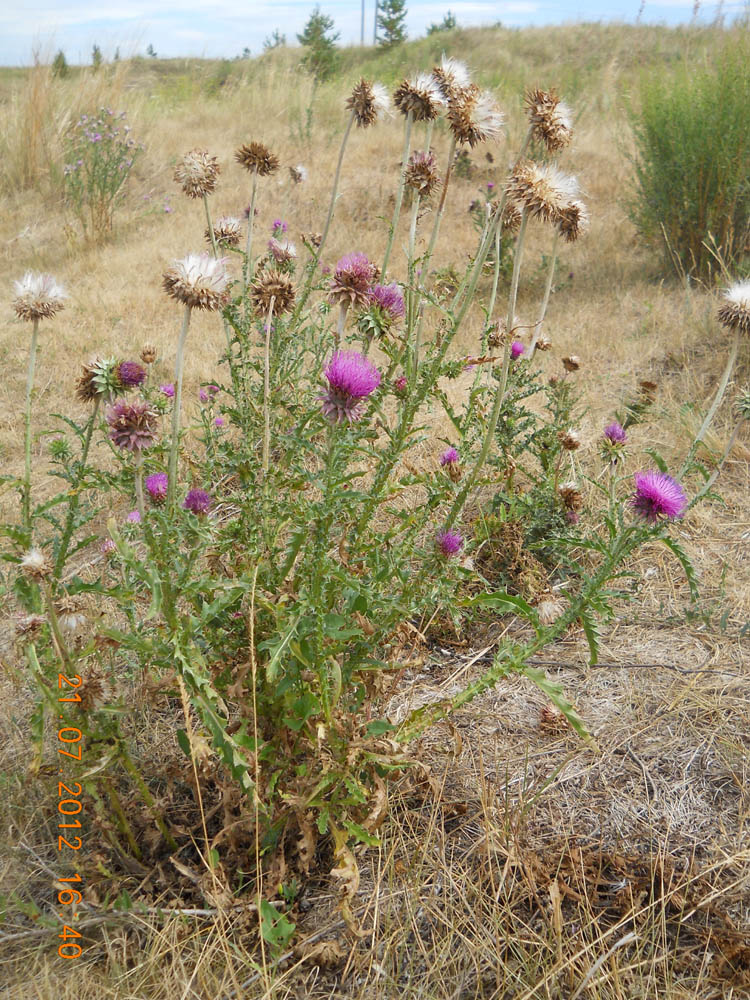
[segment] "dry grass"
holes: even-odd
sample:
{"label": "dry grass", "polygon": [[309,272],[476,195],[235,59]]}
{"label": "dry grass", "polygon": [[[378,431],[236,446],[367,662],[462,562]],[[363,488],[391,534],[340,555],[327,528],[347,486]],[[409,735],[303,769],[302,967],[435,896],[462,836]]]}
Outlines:
{"label": "dry grass", "polygon": [[[105,900],[92,901],[87,957],[62,967],[49,934],[14,916],[0,937],[0,983],[11,1000],[340,997],[349,1000],[511,998],[737,998],[750,995],[750,891],[748,633],[750,618],[750,440],[744,431],[721,477],[723,504],[703,504],[678,529],[702,579],[702,602],[686,616],[687,587],[672,558],[654,549],[641,555],[638,601],[621,608],[604,636],[601,668],[587,669],[584,638],[574,631],[544,654],[550,674],[559,677],[598,740],[598,756],[550,718],[539,695],[520,679],[509,680],[426,737],[414,753],[426,766],[395,786],[380,848],[361,851],[362,882],[354,907],[363,935],[355,939],[342,925],[331,886],[324,880],[303,886],[296,913],[303,944],[279,966],[260,966],[254,915],[219,899],[190,904],[206,913],[181,917],[132,912],[98,918]],[[159,286],[165,264],[197,246],[204,227],[199,207],[180,198],[170,177],[174,158],[196,144],[218,154],[224,170],[214,212],[239,214],[249,199],[248,179],[232,161],[232,149],[249,138],[263,139],[289,164],[305,163],[310,182],[295,187],[283,171],[261,188],[259,233],[276,217],[289,219],[292,238],[320,227],[344,122],[342,96],[362,63],[359,52],[345,53],[348,75],[318,90],[309,138],[303,130],[311,91],[289,52],[235,69],[220,87],[215,64],[122,64],[112,79],[89,74],[77,105],[80,80],[52,81],[44,68],[0,79],[0,143],[5,164],[0,244],[7,279],[30,267],[51,270],[71,289],[70,305],[42,334],[36,412],[77,413],[70,389],[80,362],[94,352],[135,355],[146,340],[159,347],[158,377],[169,380],[179,317]],[[514,137],[520,132],[519,94],[523,85],[557,83],[580,111],[575,147],[565,162],[579,174],[594,220],[588,237],[563,255],[547,324],[556,357],[573,351],[585,361],[579,379],[588,406],[580,464],[594,469],[598,429],[640,377],[655,378],[661,386],[651,422],[632,429],[631,466],[641,467],[651,446],[669,458],[683,453],[724,363],[711,292],[658,279],[654,263],[637,247],[622,201],[628,182],[623,104],[642,65],[667,65],[686,54],[715,53],[721,33],[578,26],[551,31],[459,33],[450,44],[505,101]],[[66,116],[100,101],[126,110],[147,149],[112,243],[86,247],[76,239],[58,205],[50,171]],[[47,778],[25,779],[30,695],[5,646],[1,789],[9,810],[0,886],[46,907],[54,861]],[[396,124],[353,135],[327,261],[354,249],[381,257],[400,151],[401,130]],[[1,387],[0,455],[8,472],[20,470],[26,330],[4,311],[0,331],[6,374]],[[457,640],[415,650],[425,663],[406,676],[391,710],[435,698],[482,667],[475,653]],[[477,154],[475,179],[454,181],[436,267],[462,263],[476,244],[467,206],[486,180],[500,181],[511,150],[502,143],[491,166]],[[189,386],[215,378],[224,334],[211,317],[195,317],[188,363]],[[174,718],[144,714],[140,736],[157,775],[172,760]],[[726,407],[707,442],[706,457],[720,453],[732,428]],[[443,44],[424,40],[410,50],[409,67],[426,67]],[[549,247],[537,231],[525,251],[529,278]],[[399,69],[393,58],[365,54],[364,65],[393,80]],[[520,300],[519,315],[533,321],[541,277]],[[459,347],[474,353],[481,315],[477,309]],[[178,909],[181,892],[162,889],[153,904]],[[45,457],[43,438],[35,448],[40,495]],[[750,380],[750,356],[745,349],[736,382]],[[446,135],[435,130],[439,162],[448,149]],[[485,646],[508,623],[492,623]],[[336,948],[309,957],[322,940]],[[122,879],[131,892],[139,884],[136,875]],[[426,448],[414,461],[435,461]]]}

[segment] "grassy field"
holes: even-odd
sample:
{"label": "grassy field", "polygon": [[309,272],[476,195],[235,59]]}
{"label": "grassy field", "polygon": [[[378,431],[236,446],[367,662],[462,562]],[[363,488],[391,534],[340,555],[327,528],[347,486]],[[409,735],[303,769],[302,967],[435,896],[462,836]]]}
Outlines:
{"label": "grassy field", "polygon": [[[90,896],[90,943],[82,962],[61,964],[49,934],[34,926],[30,901],[46,908],[54,862],[47,776],[26,777],[30,696],[9,623],[3,630],[0,780],[7,820],[1,834],[0,891],[11,900],[0,934],[0,985],[11,1000],[311,997],[389,1000],[704,998],[750,996],[750,886],[748,642],[750,638],[750,437],[745,423],[720,476],[721,501],[706,502],[678,526],[678,536],[698,569],[702,597],[691,606],[683,571],[663,550],[644,551],[637,565],[639,593],[607,629],[598,668],[588,668],[584,635],[576,629],[545,652],[545,666],[564,686],[597,739],[599,754],[578,741],[522,678],[508,680],[423,738],[415,753],[424,764],[395,787],[379,847],[360,852],[361,881],[354,907],[360,938],[343,926],[330,882],[322,875],[303,888],[298,908],[299,944],[277,964],[257,948],[256,915],[201,872],[186,872],[165,858],[158,874],[133,871],[121,881],[147,908],[101,916],[107,900]],[[300,69],[296,50],[279,50],[252,61],[134,60],[53,80],[48,67],[0,71],[0,233],[6,307],[0,318],[3,366],[0,450],[5,472],[19,473],[23,464],[23,399],[28,333],[10,312],[11,281],[29,268],[52,272],[71,292],[66,310],[42,332],[35,400],[38,430],[46,414],[83,412],[72,390],[81,363],[95,354],[136,356],[146,341],[157,345],[157,379],[171,380],[179,317],[160,285],[171,259],[203,248],[201,203],[185,200],[171,176],[176,158],[196,145],[218,155],[222,170],[213,213],[241,215],[250,198],[248,179],[232,157],[240,143],[260,139],[278,154],[283,170],[260,184],[257,232],[267,232],[274,218],[288,219],[291,240],[322,227],[346,116],[343,102],[360,74],[392,86],[407,72],[431,68],[443,51],[468,63],[480,85],[492,88],[508,118],[509,140],[472,152],[469,171],[453,179],[434,268],[463,267],[477,243],[468,205],[492,182],[501,184],[523,131],[523,91],[530,86],[556,87],[575,110],[575,137],[562,166],[578,176],[591,214],[591,230],[562,254],[545,330],[554,345],[543,363],[556,372],[561,355],[577,354],[587,411],[581,425],[583,466],[595,470],[600,429],[641,378],[659,383],[649,421],[633,427],[628,468],[642,469],[653,446],[668,460],[686,452],[726,362],[727,338],[715,320],[717,292],[664,272],[661,254],[639,245],[627,209],[632,177],[628,107],[636,107],[642,73],[669,74],[678,63],[718,60],[729,33],[717,27],[672,30],[641,26],[573,25],[550,29],[458,31],[417,41],[390,53],[347,48],[337,77],[316,88]],[[103,106],[125,111],[144,150],[110,240],[86,244],[60,198],[62,136],[79,113]],[[396,122],[352,135],[325,263],[357,249],[381,260],[397,179],[403,133]],[[509,626],[501,619],[480,635],[417,631],[404,651],[409,667],[388,709],[391,717],[437,698],[477,671]],[[189,408],[199,384],[215,377],[224,335],[215,315],[196,316],[187,370]],[[532,323],[543,285],[548,240],[540,228],[531,230],[518,313]],[[140,755],[166,771],[173,752],[172,720],[144,713]],[[734,428],[727,403],[703,444],[704,459],[716,463]],[[478,302],[457,346],[468,355],[477,353],[483,316]],[[40,497],[54,488],[46,474],[46,438],[34,444],[35,489]],[[737,386],[750,382],[750,344],[743,343],[735,376]],[[391,275],[403,279],[406,229],[398,232]],[[448,151],[448,132],[439,124],[431,139],[441,165]],[[437,443],[411,456],[416,468],[436,462]],[[286,168],[304,164],[309,180],[294,185]],[[0,504],[8,516],[16,501],[6,490]],[[93,860],[106,872],[105,853]]]}

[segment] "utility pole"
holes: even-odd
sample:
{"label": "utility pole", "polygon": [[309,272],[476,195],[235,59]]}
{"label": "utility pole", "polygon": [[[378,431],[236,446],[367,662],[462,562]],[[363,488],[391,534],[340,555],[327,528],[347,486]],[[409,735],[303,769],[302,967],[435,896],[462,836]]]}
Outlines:
{"label": "utility pole", "polygon": [[373,35],[373,45],[377,45],[377,30],[378,8],[378,0],[375,0],[374,20]]}

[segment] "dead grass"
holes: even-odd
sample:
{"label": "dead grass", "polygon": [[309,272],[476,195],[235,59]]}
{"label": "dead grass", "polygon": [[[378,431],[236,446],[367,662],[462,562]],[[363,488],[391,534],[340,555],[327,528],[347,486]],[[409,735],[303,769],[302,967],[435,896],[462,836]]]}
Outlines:
{"label": "dead grass", "polygon": [[[0,935],[0,983],[8,1000],[340,997],[349,1000],[403,1000],[709,998],[750,996],[750,894],[748,630],[750,619],[750,440],[744,431],[719,481],[724,503],[704,503],[680,526],[681,539],[700,571],[701,602],[688,610],[687,585],[670,554],[654,549],[641,554],[638,601],[620,608],[604,636],[601,667],[588,669],[584,637],[574,631],[544,653],[547,671],[560,679],[597,739],[600,754],[580,744],[522,679],[508,680],[423,738],[414,755],[424,764],[395,785],[380,848],[360,851],[361,885],[352,904],[362,935],[353,936],[341,922],[333,887],[323,878],[302,885],[293,913],[301,932],[299,949],[277,964],[259,954],[254,911],[178,878],[166,858],[151,886],[151,907],[201,910],[199,914],[113,913],[106,897],[89,899],[86,957],[61,966],[54,937],[13,906]],[[75,84],[50,80],[44,69],[0,81],[0,149],[14,154],[0,221],[0,255],[8,281],[30,266],[52,270],[71,290],[70,306],[42,332],[36,412],[77,413],[71,390],[79,363],[93,353],[135,355],[146,340],[159,347],[158,379],[169,381],[179,318],[159,285],[168,261],[198,247],[204,225],[200,210],[180,198],[170,177],[174,158],[196,144],[218,154],[224,170],[213,213],[240,213],[250,198],[247,179],[232,161],[232,150],[247,138],[263,138],[287,164],[305,163],[310,182],[295,187],[283,171],[261,189],[259,233],[278,216],[289,219],[292,238],[319,228],[344,122],[341,99],[363,56],[353,51],[350,76],[317,92],[310,137],[303,128],[311,91],[288,52],[236,71],[215,96],[207,96],[214,65],[123,65],[110,92],[88,77],[82,98],[128,107],[136,135],[149,146],[112,242],[92,248],[75,241],[45,178]],[[655,263],[638,248],[621,199],[628,183],[622,103],[642,64],[658,64],[720,44],[719,33],[577,26],[551,31],[458,33],[453,47],[505,98],[514,137],[520,133],[518,93],[540,73],[574,100],[580,113],[576,143],[566,165],[578,173],[594,220],[588,237],[564,253],[546,327],[555,347],[545,363],[554,371],[561,355],[574,352],[585,360],[579,379],[588,407],[581,429],[588,442],[575,460],[593,469],[599,428],[641,376],[661,386],[651,421],[632,430],[630,468],[638,469],[654,446],[669,460],[684,451],[724,363],[711,292],[658,279]],[[46,773],[27,778],[29,692],[10,646],[3,647],[0,786],[10,821],[3,847],[0,887],[46,909],[55,862]],[[400,126],[395,124],[352,136],[327,261],[355,249],[381,257],[401,144]],[[405,675],[390,711],[437,699],[481,669],[482,661],[459,640],[414,650],[424,662]],[[7,471],[19,471],[26,331],[5,312],[0,327],[6,374],[0,386],[0,453]],[[502,143],[492,165],[475,155],[476,176],[453,184],[436,265],[461,264],[476,245],[467,205],[487,180],[500,181],[512,148]],[[174,758],[175,706],[169,711],[141,710],[140,754],[158,782]],[[190,336],[188,387],[216,377],[223,332],[210,317],[196,317]],[[720,454],[732,428],[726,411],[705,444],[706,458]],[[541,231],[526,246],[527,277],[532,278],[547,247]],[[458,346],[475,352],[481,313],[476,310]],[[539,287],[519,301],[521,320],[533,321]],[[428,65],[435,54],[426,40],[413,47],[414,67]],[[367,65],[395,78],[397,65],[365,52]],[[43,438],[34,449],[40,496],[45,491]],[[447,152],[446,136],[437,129],[433,139],[440,162]],[[435,462],[426,445],[414,458],[416,465]],[[750,380],[747,350],[735,381]],[[142,876],[132,872],[120,879],[133,892]],[[486,643],[508,626],[491,622]],[[186,823],[197,805],[186,797]]]}

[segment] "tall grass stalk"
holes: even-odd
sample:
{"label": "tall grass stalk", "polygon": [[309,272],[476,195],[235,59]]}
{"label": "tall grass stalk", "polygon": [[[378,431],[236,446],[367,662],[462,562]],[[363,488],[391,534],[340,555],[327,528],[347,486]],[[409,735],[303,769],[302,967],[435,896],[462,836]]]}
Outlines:
{"label": "tall grass stalk", "polygon": [[248,228],[246,244],[245,259],[243,269],[243,294],[247,286],[253,275],[252,258],[252,249],[253,231],[258,178],[258,170],[257,166],[253,170],[253,176],[251,196],[248,219]]}
{"label": "tall grass stalk", "polygon": [[541,333],[543,324],[545,319],[552,288],[557,260],[559,240],[559,230],[556,229],[547,276],[543,300],[538,320],[535,324],[532,339],[528,351],[529,359],[533,358],[537,342]]}

